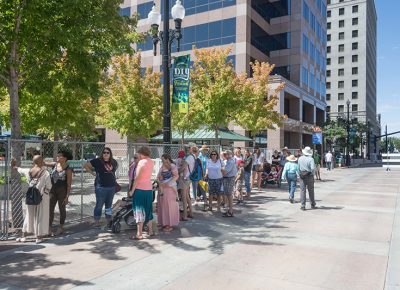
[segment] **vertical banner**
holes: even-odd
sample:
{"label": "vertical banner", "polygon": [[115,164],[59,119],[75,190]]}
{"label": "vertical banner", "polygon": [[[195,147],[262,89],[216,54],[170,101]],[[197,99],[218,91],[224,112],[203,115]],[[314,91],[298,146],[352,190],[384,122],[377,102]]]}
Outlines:
{"label": "vertical banner", "polygon": [[181,113],[188,113],[189,99],[190,73],[190,55],[184,55],[180,56],[174,58],[173,77],[173,86],[172,103],[172,107],[174,111],[178,111]]}
{"label": "vertical banner", "polygon": [[312,138],[313,145],[314,144],[322,144],[322,133],[313,133]]}

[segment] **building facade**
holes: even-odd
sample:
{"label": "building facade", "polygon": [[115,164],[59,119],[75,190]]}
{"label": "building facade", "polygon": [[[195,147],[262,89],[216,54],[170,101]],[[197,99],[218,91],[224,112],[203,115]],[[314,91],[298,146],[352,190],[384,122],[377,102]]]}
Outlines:
{"label": "building facade", "polygon": [[[328,115],[332,118],[339,116],[347,118],[347,109],[349,109],[351,118],[370,125],[371,133],[376,136],[380,134],[380,123],[377,116],[376,71],[377,56],[376,52],[377,48],[377,17],[374,0],[328,0],[327,23],[327,39],[328,43],[327,50],[327,93],[326,98]],[[349,100],[349,108],[346,107]]]}
{"label": "building facade", "polygon": [[[174,55],[193,54],[191,50],[193,46],[200,48],[220,46],[225,47],[229,45],[232,49],[231,59],[237,72],[245,72],[251,77],[250,62],[259,61],[266,61],[276,65],[273,74],[271,88],[282,82],[286,83],[285,89],[281,91],[276,109],[288,116],[283,127],[276,130],[269,130],[265,132],[269,148],[276,149],[286,146],[293,148],[299,148],[305,145],[311,145],[311,130],[314,125],[322,125],[325,119],[326,31],[326,18],[327,4],[325,0],[185,0],[181,2],[186,10],[186,15],[182,23],[182,30],[181,51],[176,53],[176,46],[172,47]],[[145,18],[153,6],[153,1],[143,0],[125,0],[121,8],[121,14],[130,15],[137,12],[141,18],[138,24],[139,31],[146,31],[150,28]],[[158,72],[161,66],[161,56],[153,56],[152,40],[149,36],[146,42],[137,46],[142,52],[142,63],[144,67],[152,66]],[[249,134],[240,128],[235,126],[234,131]],[[160,7],[160,0],[155,0],[156,7]],[[172,19],[169,26],[174,27]]]}

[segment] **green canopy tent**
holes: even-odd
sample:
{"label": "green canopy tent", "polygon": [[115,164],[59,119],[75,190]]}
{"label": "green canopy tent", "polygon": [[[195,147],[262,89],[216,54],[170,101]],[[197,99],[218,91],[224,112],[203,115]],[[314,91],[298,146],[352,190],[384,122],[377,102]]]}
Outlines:
{"label": "green canopy tent", "polygon": [[[192,133],[188,133],[183,136],[185,141],[191,142],[195,142],[197,141],[201,142],[206,141],[210,143],[215,143],[221,141],[227,141],[231,142],[236,141],[242,141],[244,142],[249,141],[253,141],[252,139],[247,137],[231,131],[227,129],[218,129],[218,139],[216,139],[216,135],[214,130],[206,128],[196,130]],[[183,139],[181,134],[176,131],[172,131],[172,142],[179,142]],[[151,138],[151,142],[163,142],[163,134]]]}

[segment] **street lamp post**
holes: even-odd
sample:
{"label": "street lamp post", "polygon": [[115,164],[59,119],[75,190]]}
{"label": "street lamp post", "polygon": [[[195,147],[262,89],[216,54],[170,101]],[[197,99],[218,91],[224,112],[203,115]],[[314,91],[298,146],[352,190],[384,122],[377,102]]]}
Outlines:
{"label": "street lamp post", "polygon": [[350,100],[347,100],[346,105],[347,103],[347,127],[346,125],[347,133],[347,142],[346,162],[346,166],[350,166],[351,163],[350,158],[349,150],[350,146],[350,115],[349,111],[350,107]]}
{"label": "street lamp post", "polygon": [[160,0],[164,2],[163,21],[163,31],[159,31],[159,27],[161,23],[161,14],[157,12],[154,4],[152,9],[148,15],[148,19],[151,26],[151,33],[153,40],[153,53],[155,57],[157,53],[157,44],[161,41],[162,64],[163,74],[163,144],[171,144],[171,119],[170,96],[170,82],[171,46],[174,39],[177,39],[177,50],[180,51],[180,41],[182,37],[181,30],[181,24],[185,14],[185,10],[180,0],[176,0],[175,4],[170,11],[175,23],[175,29],[169,29],[169,0]]}

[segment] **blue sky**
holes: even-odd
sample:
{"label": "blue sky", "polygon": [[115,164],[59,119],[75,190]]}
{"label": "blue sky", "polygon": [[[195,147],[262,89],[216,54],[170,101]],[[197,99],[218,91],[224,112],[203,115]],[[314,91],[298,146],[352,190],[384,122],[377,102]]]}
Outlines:
{"label": "blue sky", "polygon": [[400,131],[400,38],[398,30],[400,29],[400,0],[375,0],[378,17],[378,25],[377,74],[377,113],[382,113],[382,133],[384,133],[384,126],[388,124],[388,132]]}

